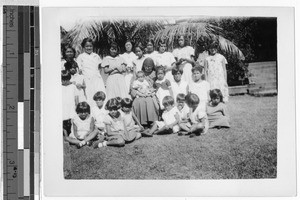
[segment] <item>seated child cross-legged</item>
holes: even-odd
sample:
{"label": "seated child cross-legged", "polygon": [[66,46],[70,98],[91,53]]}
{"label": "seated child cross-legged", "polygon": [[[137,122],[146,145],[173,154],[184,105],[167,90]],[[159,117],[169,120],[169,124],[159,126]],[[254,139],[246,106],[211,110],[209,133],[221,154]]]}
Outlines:
{"label": "seated child cross-legged", "polygon": [[195,94],[191,93],[186,96],[186,103],[190,109],[189,114],[189,122],[187,123],[179,123],[180,129],[184,132],[186,132],[186,135],[190,135],[190,137],[198,136],[202,134],[206,134],[209,125],[208,124],[207,114],[200,104],[200,102],[199,97]]}
{"label": "seated child cross-legged", "polygon": [[97,136],[98,132],[98,131],[95,127],[94,119],[93,118],[90,114],[90,107],[87,102],[82,102],[77,105],[76,112],[77,114],[72,121],[73,125],[73,131],[70,135],[68,140],[70,144],[76,144],[78,148],[80,148],[86,145],[90,145],[92,140]]}
{"label": "seated child cross-legged", "polygon": [[[176,98],[177,107],[179,111],[179,115],[180,119],[179,124],[189,123],[189,107],[186,105],[185,100],[186,95],[182,93],[179,93]],[[180,131],[178,133],[179,136],[183,135],[183,133],[184,132]]]}
{"label": "seated child cross-legged", "polygon": [[108,100],[106,104],[105,109],[108,110],[108,113],[105,117],[104,122],[106,126],[106,131],[107,136],[105,141],[101,140],[98,141],[93,144],[93,148],[98,148],[106,146],[112,146],[121,147],[125,145],[125,143],[133,141],[139,137],[136,131],[131,131],[126,129],[125,121],[121,114],[119,110],[121,106],[119,101],[115,98],[111,98],[113,99]]}
{"label": "seated child cross-legged", "polygon": [[128,132],[129,131],[135,131],[137,134],[136,139],[139,139],[141,136],[140,130],[144,130],[143,126],[141,125],[138,119],[132,110],[132,105],[133,101],[132,100],[128,98],[124,98],[121,102],[121,108],[120,112],[122,117],[124,120],[125,126]]}
{"label": "seated child cross-legged", "polygon": [[178,108],[174,105],[174,98],[171,96],[165,96],[162,101],[165,108],[164,113],[163,111],[162,117],[163,121],[155,121],[153,125],[150,129],[151,130],[148,129],[142,132],[142,136],[148,137],[152,137],[154,133],[155,134],[167,134],[176,133],[180,130],[179,129],[178,123],[180,119],[179,114]]}
{"label": "seated child cross-legged", "polygon": [[92,115],[95,121],[95,125],[99,132],[98,137],[98,139],[103,138],[104,140],[104,136],[106,132],[104,121],[105,116],[109,113],[108,112],[104,107],[104,103],[106,98],[106,94],[102,91],[97,91],[93,97],[93,99],[97,105],[92,108]]}
{"label": "seated child cross-legged", "polygon": [[227,112],[226,106],[223,101],[223,96],[220,90],[219,89],[215,89],[210,91],[210,98],[211,100],[207,106],[207,112],[209,124],[209,128],[230,128],[228,115]]}

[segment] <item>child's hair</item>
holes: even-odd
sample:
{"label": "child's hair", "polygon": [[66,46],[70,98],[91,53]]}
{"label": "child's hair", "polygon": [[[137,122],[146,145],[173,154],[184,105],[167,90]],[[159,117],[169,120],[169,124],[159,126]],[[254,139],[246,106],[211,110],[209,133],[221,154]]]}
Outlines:
{"label": "child's hair", "polygon": [[117,43],[116,42],[112,42],[110,45],[110,48],[113,48],[117,50],[118,51],[119,51],[119,47]]}
{"label": "child's hair", "polygon": [[62,52],[64,60],[66,58],[66,54],[65,54],[67,50],[67,49],[71,49],[73,52],[75,58],[76,54],[76,51],[71,45],[67,45],[66,47],[65,45],[63,52]]}
{"label": "child's hair", "polygon": [[183,72],[183,69],[179,67],[174,67],[172,70],[172,75],[175,75],[179,72],[182,76]]}
{"label": "child's hair", "polygon": [[98,93],[97,91],[93,97],[93,100],[96,101],[101,100],[99,101],[104,101],[106,98],[106,94],[102,91],[98,91]]}
{"label": "child's hair", "polygon": [[214,41],[209,45],[209,49],[213,49],[213,48],[217,49],[219,46],[219,44],[215,41]]}
{"label": "child's hair", "polygon": [[200,66],[196,66],[192,68],[192,73],[196,72],[194,71],[200,71],[198,72],[202,73],[202,68]]}
{"label": "child's hair", "polygon": [[163,106],[165,107],[174,105],[174,98],[171,96],[165,96],[162,101]]}
{"label": "child's hair", "polygon": [[159,47],[163,44],[167,45],[167,43],[166,39],[160,39],[158,43],[158,49],[159,51]]}
{"label": "child's hair", "polygon": [[182,36],[184,40],[184,46],[188,45],[187,44],[187,38],[184,34],[180,34],[176,39],[176,44],[179,45],[178,42],[179,44],[179,40]]}
{"label": "child's hair", "polygon": [[79,113],[86,113],[86,112],[90,114],[90,107],[88,103],[86,102],[81,102],[77,105],[76,110],[77,115]]}
{"label": "child's hair", "polygon": [[142,71],[145,71],[145,65],[152,65],[152,71],[156,70],[155,69],[155,65],[153,59],[149,57],[147,57],[144,61],[142,67]]}
{"label": "child's hair", "polygon": [[159,71],[163,71],[164,75],[165,73],[165,68],[162,66],[158,66],[156,69],[156,75],[157,75]]}
{"label": "child's hair", "polygon": [[62,81],[69,81],[71,79],[71,75],[69,71],[67,70],[63,70],[62,69],[61,74]]}
{"label": "child's hair", "polygon": [[126,42],[124,44],[125,47],[126,43],[131,43],[132,46],[134,46],[132,41],[130,40],[126,40]]}
{"label": "child's hair", "polygon": [[146,74],[142,71],[138,71],[137,74],[137,76],[140,75],[144,76]]}
{"label": "child's hair", "polygon": [[120,97],[115,97],[115,98],[118,102],[119,103],[118,108],[119,110],[121,107],[122,98]]}
{"label": "child's hair", "polygon": [[125,99],[122,99],[121,103],[121,107],[130,108],[132,108],[132,103],[133,101],[132,100],[128,98],[123,98]]}
{"label": "child's hair", "polygon": [[200,102],[200,101],[199,97],[195,94],[194,93],[190,93],[186,96],[185,100],[186,104],[190,107],[198,106]]}
{"label": "child's hair", "polygon": [[186,95],[182,93],[179,93],[176,98],[176,102],[180,102],[185,101]]}
{"label": "child's hair", "polygon": [[89,42],[93,44],[93,40],[90,38],[84,38],[81,44],[82,48],[84,48],[87,42]]}
{"label": "child's hair", "polygon": [[105,106],[105,109],[110,111],[113,110],[118,110],[120,108],[120,104],[118,100],[115,98],[111,98],[113,99],[108,100]]}
{"label": "child's hair", "polygon": [[223,97],[222,92],[218,89],[215,89],[211,90],[209,94],[211,99],[220,98],[220,102],[223,102]]}
{"label": "child's hair", "polygon": [[134,48],[135,52],[137,48],[140,48],[143,53],[144,48],[141,43],[138,43],[138,44],[134,46]]}

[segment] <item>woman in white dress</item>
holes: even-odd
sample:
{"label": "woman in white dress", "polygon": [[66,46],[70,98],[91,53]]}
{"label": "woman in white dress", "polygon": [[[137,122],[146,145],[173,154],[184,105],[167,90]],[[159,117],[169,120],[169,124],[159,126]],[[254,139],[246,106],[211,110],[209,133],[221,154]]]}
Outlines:
{"label": "woman in white dress", "polygon": [[167,50],[166,43],[165,41],[161,40],[159,43],[159,51],[156,57],[156,66],[163,66],[165,69],[166,73],[165,78],[169,80],[171,82],[175,81],[174,80],[171,70],[176,66],[175,63],[176,61],[172,53],[165,51]]}
{"label": "woman in white dress", "polygon": [[102,61],[99,55],[93,52],[93,43],[92,39],[88,38],[85,38],[82,42],[82,46],[84,50],[84,52],[78,56],[77,61],[79,69],[79,73],[81,73],[84,75],[84,79],[86,84],[86,92],[87,102],[88,102],[90,106],[95,106],[95,103],[93,99],[94,94],[99,91],[102,91],[106,93],[105,86],[101,75],[100,74],[100,65]]}
{"label": "woman in white dress", "polygon": [[187,83],[191,83],[192,81],[192,71],[191,71],[194,64],[194,48],[193,48],[190,46],[186,46],[185,38],[182,34],[178,39],[178,43],[179,47],[175,49],[174,48],[173,54],[176,60],[176,64],[181,68],[183,69],[182,80],[186,81]]}

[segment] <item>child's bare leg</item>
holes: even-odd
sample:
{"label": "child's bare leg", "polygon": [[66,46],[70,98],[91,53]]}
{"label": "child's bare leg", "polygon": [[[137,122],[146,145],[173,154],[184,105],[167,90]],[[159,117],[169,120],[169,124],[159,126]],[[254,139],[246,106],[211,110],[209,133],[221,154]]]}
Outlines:
{"label": "child's bare leg", "polygon": [[155,131],[154,134],[159,134],[157,135],[162,134],[168,134],[172,133],[172,129],[171,131],[168,127],[167,129],[164,125],[164,127],[160,129]]}
{"label": "child's bare leg", "polygon": [[69,137],[64,137],[64,140],[70,143],[71,144],[76,145],[80,144],[81,141],[75,138]]}
{"label": "child's bare leg", "polygon": [[202,131],[206,128],[205,127],[203,123],[199,123],[194,125],[191,127],[191,131],[192,135],[191,133],[190,137],[194,137],[196,135],[200,135],[200,134],[204,132]]}
{"label": "child's bare leg", "polygon": [[145,137],[149,136],[147,137],[152,137],[153,133],[158,129],[158,126],[156,122],[154,122],[151,128],[149,129],[151,130],[145,130],[142,132],[141,133],[142,136],[147,136]]}
{"label": "child's bare leg", "polygon": [[137,140],[141,138],[142,136],[140,132],[137,132],[137,135],[135,139]]}
{"label": "child's bare leg", "polygon": [[190,127],[187,126],[186,123],[180,123],[179,126],[181,130],[185,132],[189,132],[191,130]]}
{"label": "child's bare leg", "polygon": [[86,136],[84,140],[87,142],[88,142],[94,139],[97,135],[99,133],[97,129],[96,129],[88,135]]}
{"label": "child's bare leg", "polygon": [[125,145],[125,142],[123,138],[121,137],[123,136],[117,136],[119,137],[114,137],[108,140],[106,143],[107,146],[111,146],[122,147]]}

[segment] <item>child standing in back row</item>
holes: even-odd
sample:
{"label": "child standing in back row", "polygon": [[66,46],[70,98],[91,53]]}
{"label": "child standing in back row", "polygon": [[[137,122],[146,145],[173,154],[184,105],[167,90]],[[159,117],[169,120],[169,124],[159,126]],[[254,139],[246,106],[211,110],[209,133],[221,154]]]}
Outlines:
{"label": "child standing in back row", "polygon": [[225,57],[217,52],[218,45],[215,41],[210,45],[209,50],[210,56],[209,56],[205,59],[204,66],[205,71],[206,79],[210,84],[210,88],[213,89],[219,89],[222,93],[224,98],[224,102],[228,102],[228,96],[229,98],[227,79],[227,73],[226,69],[227,61]]}
{"label": "child standing in back row", "polygon": [[79,74],[83,73],[86,86],[86,92],[87,102],[92,106],[96,104],[93,100],[93,98],[94,94],[98,91],[106,91],[102,77],[100,74],[100,65],[102,61],[99,55],[93,52],[93,40],[90,38],[86,38],[82,41],[81,45],[84,51],[84,52],[78,56],[77,61],[79,69]]}

